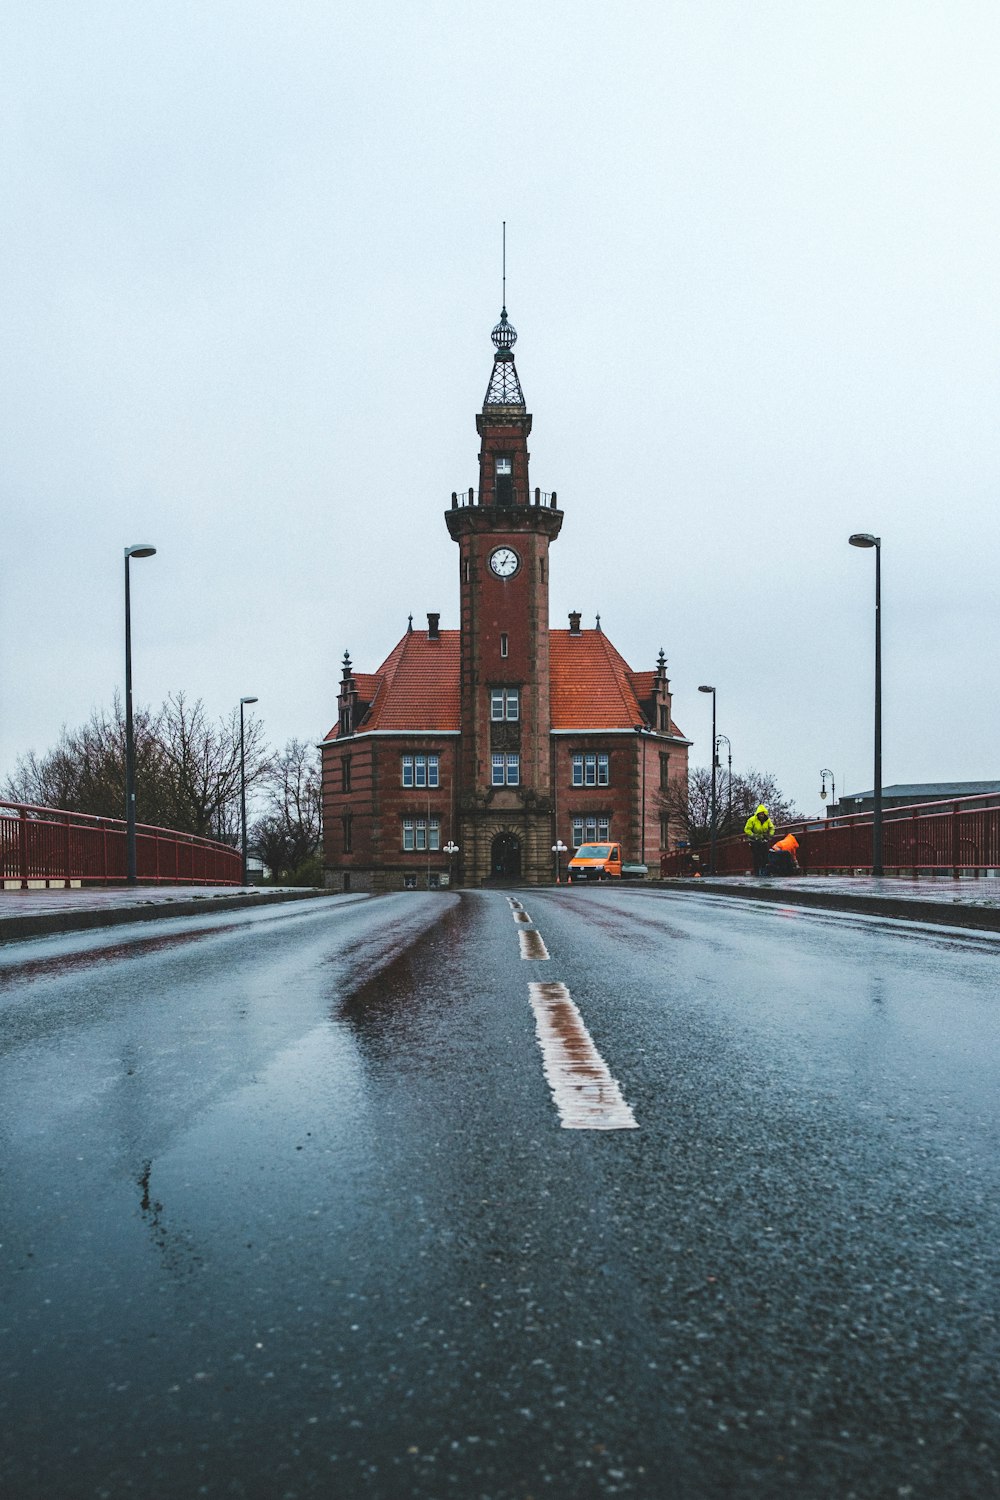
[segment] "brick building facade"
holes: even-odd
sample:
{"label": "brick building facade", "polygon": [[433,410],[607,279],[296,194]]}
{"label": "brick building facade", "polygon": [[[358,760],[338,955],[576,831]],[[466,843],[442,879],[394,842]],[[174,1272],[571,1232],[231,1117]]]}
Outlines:
{"label": "brick building facade", "polygon": [[438,614],[428,614],[426,629],[410,628],[375,673],[355,673],[345,652],[336,724],[322,744],[325,866],[331,889],[380,890],[502,880],[544,883],[555,879],[557,839],[571,851],[582,842],[610,838],[623,843],[625,858],[657,868],[670,836],[662,796],[668,782],[687,775],[687,742],[671,719],[671,697],[662,650],[653,671],[633,672],[599,627],[582,629],[580,614],[571,614],[568,629],[551,629],[548,610],[549,550],[564,522],[555,495],[529,489],[527,440],[531,427],[512,354],[516,335],[504,309],[492,336],[496,353],[483,407],[476,420],[480,441],[478,490],[453,495],[445,525],[459,549],[460,629],[442,631]]}

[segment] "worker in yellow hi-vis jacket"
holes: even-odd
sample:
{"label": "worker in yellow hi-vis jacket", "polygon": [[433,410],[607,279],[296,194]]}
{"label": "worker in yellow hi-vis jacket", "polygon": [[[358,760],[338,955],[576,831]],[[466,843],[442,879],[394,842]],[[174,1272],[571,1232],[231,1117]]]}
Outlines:
{"label": "worker in yellow hi-vis jacket", "polygon": [[766,869],[770,842],[774,837],[776,830],[765,805],[761,803],[745,823],[744,832],[750,843],[754,875],[762,875]]}

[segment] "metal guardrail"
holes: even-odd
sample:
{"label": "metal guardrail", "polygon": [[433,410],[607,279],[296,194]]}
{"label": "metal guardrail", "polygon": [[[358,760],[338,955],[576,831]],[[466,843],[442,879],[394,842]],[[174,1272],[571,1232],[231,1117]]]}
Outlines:
{"label": "metal guardrail", "polygon": [[451,509],[480,506],[505,508],[530,505],[553,509],[557,509],[557,492],[544,492],[536,487],[533,492],[517,490],[512,487],[508,492],[506,499],[497,502],[494,492],[480,492],[472,488],[451,493]]}
{"label": "metal guardrail", "polygon": [[[102,818],[62,810],[0,801],[0,881],[5,885],[16,882],[22,890],[39,883],[102,885],[127,881],[126,821]],[[137,880],[154,884],[242,884],[241,851],[212,840],[147,825],[136,825]]]}
{"label": "metal guardrail", "polygon": [[[1000,804],[984,805],[987,799],[975,796],[946,803],[936,802],[886,809],[883,814],[883,869],[913,875],[983,873],[1000,869]],[[782,825],[775,837],[793,832],[799,842],[799,863],[805,873],[853,873],[871,870],[873,825],[871,812],[832,818],[822,822],[800,822]],[[716,841],[716,874],[747,874],[751,867],[749,840],[740,834]],[[661,877],[707,872],[709,859],[708,844],[696,850],[677,850],[661,857]]]}

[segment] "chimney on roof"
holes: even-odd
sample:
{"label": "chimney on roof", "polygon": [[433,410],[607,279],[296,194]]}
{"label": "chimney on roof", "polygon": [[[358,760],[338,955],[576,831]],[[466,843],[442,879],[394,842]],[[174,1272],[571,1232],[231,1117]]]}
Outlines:
{"label": "chimney on roof", "polygon": [[581,612],[569,612],[570,632],[571,635],[581,635]]}
{"label": "chimney on roof", "polygon": [[427,617],[428,627],[427,636],[428,640],[436,641],[440,639],[439,623],[440,619],[440,613],[434,613],[428,612]]}

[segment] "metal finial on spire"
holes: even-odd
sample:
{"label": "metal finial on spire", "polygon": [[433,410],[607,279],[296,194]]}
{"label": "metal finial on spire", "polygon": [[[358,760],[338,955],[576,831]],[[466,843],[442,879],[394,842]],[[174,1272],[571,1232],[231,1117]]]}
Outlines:
{"label": "metal finial on spire", "polygon": [[352,665],[350,656],[348,651],[345,650],[343,658],[343,674],[345,678],[351,676]]}
{"label": "metal finial on spire", "polygon": [[413,616],[411,612],[408,617],[408,633],[412,633],[413,629]]}

